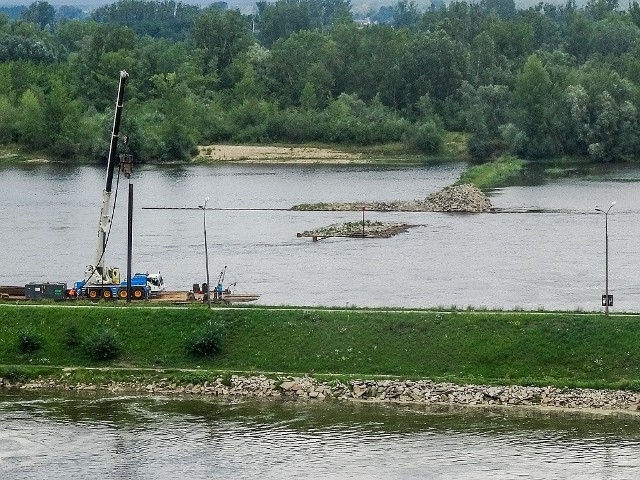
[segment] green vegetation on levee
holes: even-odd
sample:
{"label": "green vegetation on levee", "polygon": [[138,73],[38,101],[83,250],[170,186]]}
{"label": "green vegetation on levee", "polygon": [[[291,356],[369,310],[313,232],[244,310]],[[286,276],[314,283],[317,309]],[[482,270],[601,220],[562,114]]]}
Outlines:
{"label": "green vegetation on levee", "polygon": [[350,377],[367,378],[389,376],[400,378],[426,378],[464,383],[547,385],[604,388],[640,389],[640,316],[606,316],[602,314],[465,311],[390,311],[354,309],[345,310],[262,308],[208,309],[204,307],[175,308],[95,306],[84,308],[60,306],[20,306],[5,304],[0,306],[0,378],[28,378],[38,375],[60,375],[59,367],[114,367],[98,371],[79,369],[73,378],[99,382],[108,379],[126,379],[134,369],[162,369],[161,376],[181,368],[196,370],[182,373],[182,379],[212,379],[224,372],[310,374],[321,378]]}
{"label": "green vegetation on levee", "polygon": [[[264,144],[322,144],[357,149],[393,144],[403,155],[484,162],[509,154],[530,161],[561,156],[591,159],[596,162],[636,160],[640,145],[640,88],[638,56],[640,49],[640,4],[634,0],[620,7],[618,0],[591,0],[580,6],[573,2],[517,8],[513,0],[437,2],[422,12],[416,3],[404,0],[358,13],[350,0],[256,1],[257,14],[244,14],[219,1],[204,7],[174,1],[120,0],[85,14],[77,8],[54,6],[45,1],[0,10],[0,145],[13,145],[21,154],[66,161],[104,160],[112,122],[118,72],[125,69],[129,74],[121,132],[131,138],[126,149],[138,162],[187,161],[197,153],[197,146],[215,143]],[[461,149],[447,140],[456,131],[467,145]]]}
{"label": "green vegetation on levee", "polygon": [[479,165],[475,165],[462,174],[461,178],[455,184],[473,184],[483,190],[505,186],[512,184],[523,177],[526,164],[524,160],[509,156],[502,156],[496,160]]}

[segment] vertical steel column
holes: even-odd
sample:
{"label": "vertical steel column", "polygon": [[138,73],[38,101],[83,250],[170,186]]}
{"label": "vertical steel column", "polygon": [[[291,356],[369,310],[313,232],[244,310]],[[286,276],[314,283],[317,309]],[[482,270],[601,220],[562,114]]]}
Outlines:
{"label": "vertical steel column", "polygon": [[133,183],[129,179],[128,202],[128,239],[127,262],[127,303],[131,303],[132,293],[132,241],[133,219]]}

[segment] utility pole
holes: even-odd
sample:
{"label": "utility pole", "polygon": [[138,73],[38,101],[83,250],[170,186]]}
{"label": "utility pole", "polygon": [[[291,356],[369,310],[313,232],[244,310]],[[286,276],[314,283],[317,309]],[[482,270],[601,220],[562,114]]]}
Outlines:
{"label": "utility pole", "polygon": [[210,197],[206,197],[203,205],[198,207],[203,210],[203,223],[204,239],[205,257],[206,275],[207,287],[206,292],[208,303],[208,308],[211,309],[211,296],[210,279],[209,270],[208,247],[207,243],[206,222],[206,207]]}
{"label": "utility pole", "polygon": [[611,209],[617,202],[613,201],[608,209],[605,211],[599,208],[595,208],[596,211],[605,215],[605,295],[602,302],[605,308],[605,315],[609,315],[609,306],[612,305],[612,298],[609,297],[608,278],[609,261],[608,260],[609,255],[608,254],[608,215]]}

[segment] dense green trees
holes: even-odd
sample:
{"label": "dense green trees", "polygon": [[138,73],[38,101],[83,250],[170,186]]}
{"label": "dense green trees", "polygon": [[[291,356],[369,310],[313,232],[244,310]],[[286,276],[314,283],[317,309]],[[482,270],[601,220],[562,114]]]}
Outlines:
{"label": "dense green trees", "polygon": [[41,28],[45,28],[46,26],[53,25],[55,18],[55,8],[47,2],[40,0],[30,5],[22,15],[21,18],[27,22],[37,25]]}
{"label": "dense green trees", "polygon": [[376,13],[387,25],[360,25],[352,20],[349,0],[277,0],[274,4],[258,0],[254,14],[245,15],[221,2],[204,9],[171,0],[122,0],[95,10],[90,19],[70,20],[44,0],[20,9],[19,18],[0,17],[0,144],[14,144],[62,158],[104,158],[119,69],[130,72],[122,130],[132,139],[128,147],[138,161],[189,159],[198,144],[220,141],[243,142],[321,142],[365,145],[400,141],[415,152],[439,153],[446,131],[467,131],[470,156],[478,163],[507,153],[534,159],[560,155],[588,156],[599,161],[635,160],[640,150],[640,84],[640,5],[632,1],[627,12],[618,8],[617,0],[591,0],[581,9],[571,1],[563,5],[540,4],[524,10],[516,10],[513,0],[455,1],[421,11],[414,2],[402,0]]}
{"label": "dense green trees", "polygon": [[199,15],[200,11],[198,7],[171,0],[156,1],[144,0],[119,0],[118,2],[97,8],[92,14],[92,19],[99,23],[108,24],[125,25],[131,28],[140,35],[147,35],[158,38],[162,37],[177,40],[184,40],[191,28],[195,19]]}

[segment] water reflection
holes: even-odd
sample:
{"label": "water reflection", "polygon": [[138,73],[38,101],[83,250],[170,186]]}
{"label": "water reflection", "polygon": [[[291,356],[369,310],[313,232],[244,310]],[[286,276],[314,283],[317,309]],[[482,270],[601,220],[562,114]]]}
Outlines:
{"label": "water reflection", "polygon": [[139,428],[151,424],[160,417],[172,417],[200,424],[214,424],[218,422],[240,420],[247,429],[259,429],[265,426],[309,432],[325,430],[349,430],[363,433],[402,434],[430,431],[441,431],[495,435],[511,434],[528,435],[534,432],[546,432],[558,439],[583,439],[603,441],[608,438],[623,439],[640,439],[640,416],[632,412],[587,411],[554,409],[502,407],[469,407],[449,405],[418,405],[369,402],[315,401],[280,399],[248,399],[240,397],[162,396],[143,396],[137,395],[115,396],[96,393],[76,393],[16,392],[0,394],[0,411],[4,416],[13,414],[64,423],[105,425],[117,428]]}
{"label": "water reflection", "polygon": [[585,474],[601,478],[630,478],[628,473],[640,467],[635,451],[640,439],[638,416],[550,412],[508,408],[484,409],[355,403],[195,398],[129,397],[108,398],[97,395],[26,395],[0,396],[0,419],[5,427],[0,435],[0,470],[5,478],[58,478],[99,474],[107,478],[168,478],[188,471],[191,478],[210,478],[212,470],[217,478],[293,478],[309,474],[319,478],[470,478],[580,478]]}

